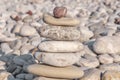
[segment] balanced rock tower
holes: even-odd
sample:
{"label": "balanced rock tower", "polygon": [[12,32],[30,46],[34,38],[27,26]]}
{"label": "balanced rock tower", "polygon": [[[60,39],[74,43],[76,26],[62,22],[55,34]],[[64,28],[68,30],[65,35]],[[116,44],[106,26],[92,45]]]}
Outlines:
{"label": "balanced rock tower", "polygon": [[59,79],[64,80],[80,78],[84,75],[84,72],[79,68],[73,65],[74,64],[78,61],[80,57],[79,55],[81,50],[83,50],[84,47],[82,43],[77,40],[80,38],[80,32],[77,28],[77,25],[79,25],[79,21],[78,19],[65,17],[67,10],[65,7],[56,7],[54,10],[54,16],[51,15],[46,13],[43,16],[43,20],[49,25],[44,26],[40,28],[40,34],[42,37],[49,38],[49,40],[41,42],[41,44],[37,47],[40,49],[41,53],[36,55],[41,55],[41,59],[40,57],[41,63],[39,64],[35,64],[27,66],[26,65],[26,70],[30,73],[31,73],[41,76],[39,77],[43,77],[48,80],[48,79],[53,80],[57,80]]}

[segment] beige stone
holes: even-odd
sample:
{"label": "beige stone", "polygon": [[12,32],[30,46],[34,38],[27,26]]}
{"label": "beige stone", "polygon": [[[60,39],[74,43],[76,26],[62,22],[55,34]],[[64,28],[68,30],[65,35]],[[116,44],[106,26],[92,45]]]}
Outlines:
{"label": "beige stone", "polygon": [[24,25],[20,30],[20,35],[25,36],[31,36],[35,34],[36,33],[36,29],[27,25]]}
{"label": "beige stone", "polygon": [[112,64],[108,64],[100,65],[99,67],[102,71],[113,70],[120,71],[120,65],[117,63],[110,63]]}
{"label": "beige stone", "polygon": [[108,54],[106,53],[111,54],[120,54],[120,37],[118,36],[107,36],[99,38],[98,38],[93,45],[93,47],[94,51],[98,54]]}
{"label": "beige stone", "polygon": [[14,41],[18,38],[12,37],[8,37],[5,35],[1,33],[0,34],[0,42],[9,42]]}
{"label": "beige stone", "polygon": [[52,78],[42,77],[38,77],[33,80],[70,80],[68,79],[60,79]]}
{"label": "beige stone", "polygon": [[42,42],[39,46],[39,48],[41,51],[52,52],[76,52],[81,51],[84,47],[82,43],[75,41],[46,41]]}
{"label": "beige stone", "polygon": [[81,38],[80,35],[80,31],[75,27],[63,27],[59,26],[55,27],[56,26],[52,26],[48,25],[50,26],[44,26],[39,29],[40,30],[40,34],[41,36],[49,38],[55,40],[79,40]]}
{"label": "beige stone", "polygon": [[83,76],[84,74],[84,72],[78,68],[74,66],[66,67],[61,67],[63,68],[58,67],[54,67],[45,65],[44,65],[35,64],[31,65],[24,67],[24,70],[27,70],[27,72],[35,74],[41,76],[49,77],[54,78],[59,78],[70,79],[79,78]]}
{"label": "beige stone", "polygon": [[52,65],[53,66],[57,66],[61,67],[68,66],[72,65],[79,61],[79,56],[78,55],[80,54],[74,53],[51,53],[47,52],[49,53],[44,52],[40,53],[42,54],[42,62],[46,64]]}
{"label": "beige stone", "polygon": [[103,80],[120,80],[120,72],[118,71],[107,71],[103,74],[102,79]]}
{"label": "beige stone", "polygon": [[0,71],[0,80],[9,80],[10,75],[12,78],[13,76],[11,74],[5,71]]}
{"label": "beige stone", "polygon": [[111,54],[112,58],[113,56],[113,61],[116,62],[120,62],[120,55],[118,54]]}
{"label": "beige stone", "polygon": [[72,18],[63,18],[57,19],[59,18],[55,18],[49,14],[44,14],[43,17],[44,21],[48,24],[59,26],[63,26],[67,27],[70,26],[75,27],[73,26],[79,25],[80,21],[78,19]]}
{"label": "beige stone", "polygon": [[98,58],[100,62],[100,63],[105,64],[113,63],[113,59],[110,55],[106,54],[102,54],[104,55],[99,55]]}

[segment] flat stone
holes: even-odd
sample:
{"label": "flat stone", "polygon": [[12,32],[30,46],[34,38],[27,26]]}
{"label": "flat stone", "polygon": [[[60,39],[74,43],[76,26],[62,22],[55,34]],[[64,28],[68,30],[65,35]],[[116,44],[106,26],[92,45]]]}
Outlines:
{"label": "flat stone", "polygon": [[49,77],[54,78],[59,78],[70,79],[79,78],[83,76],[84,74],[84,72],[78,68],[74,66],[65,67],[59,68],[61,67],[54,67],[45,65],[33,64],[34,65],[25,66],[24,69],[25,70],[30,73],[35,74],[41,76]]}
{"label": "flat stone", "polygon": [[79,40],[81,38],[80,33],[80,31],[75,27],[63,27],[59,26],[55,27],[49,26],[44,26],[39,29],[40,30],[40,34],[41,36],[49,38],[55,40]]}
{"label": "flat stone", "polygon": [[103,71],[111,70],[120,71],[120,65],[117,63],[110,63],[112,64],[107,64],[101,65],[100,64],[99,69]]}
{"label": "flat stone", "polygon": [[79,61],[79,56],[78,55],[80,54],[74,53],[51,53],[47,52],[49,53],[44,52],[40,53],[42,54],[42,62],[46,64],[52,65],[53,66],[57,66],[61,67],[68,66],[72,65]]}
{"label": "flat stone", "polygon": [[68,79],[60,79],[52,78],[42,77],[38,77],[32,80],[70,80]]}
{"label": "flat stone", "polygon": [[43,16],[43,20],[48,24],[56,26],[66,26],[64,27],[72,26],[72,27],[76,26],[80,24],[80,21],[78,19],[65,17],[61,18],[58,18],[60,19],[53,17],[55,16],[51,16],[50,14],[45,13]]}
{"label": "flat stone", "polygon": [[31,62],[32,64],[32,61],[30,62],[27,61],[32,60],[33,60],[33,57],[31,55],[27,54],[24,55],[18,56],[17,56],[13,58],[13,62],[16,64],[21,66],[30,64]]}
{"label": "flat stone", "polygon": [[41,51],[52,52],[77,52],[82,50],[83,48],[83,44],[79,42],[75,41],[46,41],[42,42],[39,46],[39,48]]}
{"label": "flat stone", "polygon": [[120,46],[120,37],[118,36],[107,36],[99,38],[98,38],[93,45],[93,47],[94,51],[98,54],[120,54],[120,48],[119,50]]}
{"label": "flat stone", "polygon": [[108,54],[102,54],[104,55],[99,55],[98,58],[100,62],[100,63],[105,64],[113,63],[113,58]]}
{"label": "flat stone", "polygon": [[112,57],[114,62],[120,62],[120,55],[118,54],[111,54]]}
{"label": "flat stone", "polygon": [[102,79],[103,80],[120,80],[120,72],[118,71],[107,71],[103,74]]}
{"label": "flat stone", "polygon": [[16,57],[15,56],[13,60],[15,64],[23,66],[21,65],[24,65],[28,63],[26,61],[22,59],[17,56]]}
{"label": "flat stone", "polygon": [[16,40],[18,38],[12,37],[8,37],[5,35],[1,33],[0,34],[1,38],[0,36],[0,42],[10,42]]}

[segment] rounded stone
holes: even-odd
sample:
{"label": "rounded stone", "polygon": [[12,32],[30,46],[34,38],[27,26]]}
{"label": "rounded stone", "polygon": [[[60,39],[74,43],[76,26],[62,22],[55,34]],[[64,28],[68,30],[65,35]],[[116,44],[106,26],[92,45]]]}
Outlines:
{"label": "rounded stone", "polygon": [[95,68],[99,66],[100,64],[98,60],[95,56],[90,56],[92,55],[85,54],[84,56],[80,58],[78,62],[76,63],[78,66],[91,68]]}
{"label": "rounded stone", "polygon": [[93,47],[94,51],[98,54],[120,54],[120,37],[118,36],[106,36],[104,37],[98,38],[93,45]]}
{"label": "rounded stone", "polygon": [[104,55],[99,55],[98,58],[100,62],[100,63],[105,64],[113,63],[113,59],[110,55],[106,54],[102,54]]}
{"label": "rounded stone", "polygon": [[52,78],[42,77],[38,77],[33,80],[70,80],[68,79],[60,79]]}
{"label": "rounded stone", "polygon": [[102,79],[103,80],[120,80],[120,72],[118,71],[107,71],[103,74]]}
{"label": "rounded stone", "polygon": [[112,64],[108,64],[100,65],[99,68],[101,70],[104,72],[104,71],[111,70],[120,71],[120,65],[117,63],[110,63]]}
{"label": "rounded stone", "polygon": [[20,35],[25,36],[31,36],[35,34],[36,33],[36,29],[32,27],[28,26],[23,26],[20,31]]}
{"label": "rounded stone", "polygon": [[0,71],[0,80],[11,80],[9,79],[13,80],[14,78],[11,73],[4,71]]}

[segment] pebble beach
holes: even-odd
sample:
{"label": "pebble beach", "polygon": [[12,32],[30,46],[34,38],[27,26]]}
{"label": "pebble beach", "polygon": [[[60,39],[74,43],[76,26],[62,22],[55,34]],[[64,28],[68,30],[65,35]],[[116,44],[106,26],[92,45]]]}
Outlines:
{"label": "pebble beach", "polygon": [[0,80],[120,80],[120,0],[0,0]]}

